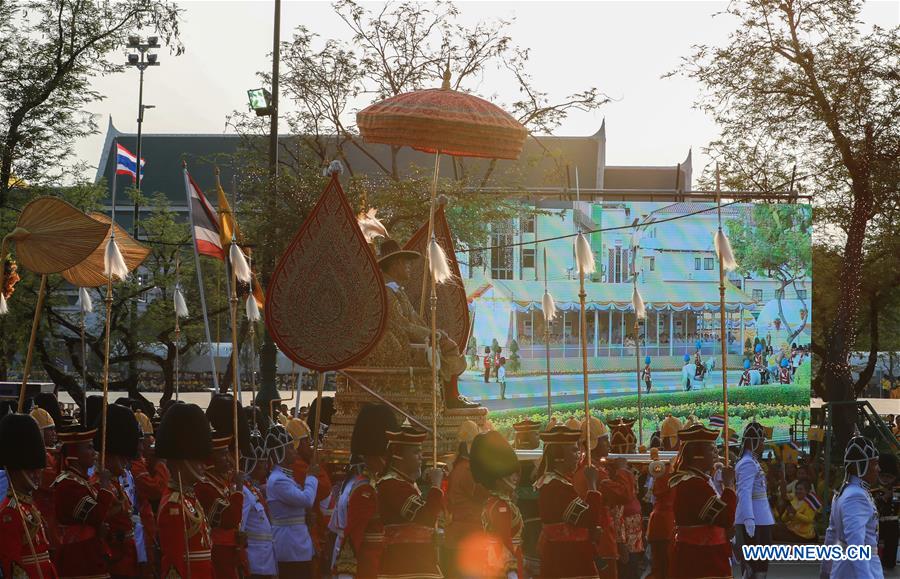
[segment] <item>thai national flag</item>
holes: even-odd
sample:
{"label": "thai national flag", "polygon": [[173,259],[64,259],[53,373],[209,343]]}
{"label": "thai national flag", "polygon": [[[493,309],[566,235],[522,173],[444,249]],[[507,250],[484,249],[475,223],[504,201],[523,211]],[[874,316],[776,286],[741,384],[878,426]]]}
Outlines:
{"label": "thai national flag", "polygon": [[[133,183],[136,179],[136,155],[132,153],[120,144],[116,143],[117,148],[116,157],[116,173],[131,175],[133,179]],[[141,160],[141,179],[143,179],[143,171],[145,163],[143,158]]]}
{"label": "thai national flag", "polygon": [[220,233],[216,211],[193,180],[185,170],[185,183],[188,193],[194,240],[198,254],[206,255],[224,261],[226,257],[220,238]]}
{"label": "thai national flag", "polygon": [[713,415],[709,417],[710,427],[720,428],[724,427],[725,423],[725,419],[723,415]]}
{"label": "thai national flag", "polygon": [[811,490],[804,499],[814,511],[819,511],[821,508],[821,503],[815,494]]}

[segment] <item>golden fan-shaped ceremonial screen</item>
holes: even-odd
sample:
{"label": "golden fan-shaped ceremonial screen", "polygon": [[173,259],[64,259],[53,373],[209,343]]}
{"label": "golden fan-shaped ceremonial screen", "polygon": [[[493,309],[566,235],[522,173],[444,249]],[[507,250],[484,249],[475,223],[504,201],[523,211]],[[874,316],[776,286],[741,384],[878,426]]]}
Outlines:
{"label": "golden fan-shaped ceremonial screen", "polygon": [[321,197],[277,264],[266,293],[265,321],[274,341],[286,356],[303,367],[322,372],[347,367],[365,356],[378,342],[387,321],[387,302],[386,289],[376,260],[361,231],[339,183],[337,174],[333,174]]}

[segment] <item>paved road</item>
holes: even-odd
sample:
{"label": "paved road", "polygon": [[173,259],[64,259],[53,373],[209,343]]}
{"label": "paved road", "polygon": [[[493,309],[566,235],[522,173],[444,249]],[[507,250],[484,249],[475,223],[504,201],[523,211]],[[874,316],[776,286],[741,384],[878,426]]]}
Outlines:
{"label": "paved road", "polygon": [[[617,373],[613,374],[589,374],[589,387],[592,397],[636,394],[637,386],[635,373]],[[535,376],[513,377],[508,379],[506,397],[513,400],[523,398],[530,399],[528,404],[536,403],[536,399],[543,398],[546,404],[546,376]],[[488,384],[483,383],[483,377],[468,371],[460,380],[459,387],[461,393],[475,400],[486,402],[499,399],[499,385],[493,381]],[[578,374],[551,375],[552,397],[582,395],[582,376]],[[683,391],[680,372],[654,372],[652,392]],[[721,388],[721,371],[712,371],[707,376],[704,388]],[[729,381],[733,386],[739,378],[739,373],[729,371]]]}

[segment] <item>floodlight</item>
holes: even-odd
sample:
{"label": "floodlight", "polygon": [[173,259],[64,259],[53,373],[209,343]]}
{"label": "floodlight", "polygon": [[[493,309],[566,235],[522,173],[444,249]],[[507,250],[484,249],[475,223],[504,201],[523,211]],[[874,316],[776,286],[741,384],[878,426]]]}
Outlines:
{"label": "floodlight", "polygon": [[131,48],[137,48],[140,44],[140,37],[137,35],[129,35],[128,38],[128,44],[127,46]]}
{"label": "floodlight", "polygon": [[128,54],[128,64],[131,65],[137,65],[139,62],[139,55],[137,54]]}
{"label": "floodlight", "polygon": [[150,65],[157,65],[158,63],[157,61],[158,55],[153,53],[148,53],[147,56],[147,60]]}
{"label": "floodlight", "polygon": [[265,116],[271,114],[271,93],[265,89],[262,88],[247,90],[248,94],[250,108],[254,110],[258,116]]}
{"label": "floodlight", "polygon": [[159,46],[158,41],[158,36],[149,36],[147,40],[148,46],[152,48],[155,48]]}

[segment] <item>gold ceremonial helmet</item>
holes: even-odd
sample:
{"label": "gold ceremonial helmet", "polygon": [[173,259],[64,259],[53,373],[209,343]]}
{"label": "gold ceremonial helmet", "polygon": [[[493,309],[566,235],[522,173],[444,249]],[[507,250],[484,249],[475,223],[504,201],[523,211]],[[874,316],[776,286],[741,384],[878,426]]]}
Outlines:
{"label": "gold ceremonial helmet", "polygon": [[41,430],[49,428],[55,428],[55,422],[49,413],[44,409],[36,406],[30,413],[30,414],[38,424]]}

